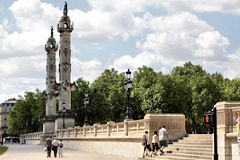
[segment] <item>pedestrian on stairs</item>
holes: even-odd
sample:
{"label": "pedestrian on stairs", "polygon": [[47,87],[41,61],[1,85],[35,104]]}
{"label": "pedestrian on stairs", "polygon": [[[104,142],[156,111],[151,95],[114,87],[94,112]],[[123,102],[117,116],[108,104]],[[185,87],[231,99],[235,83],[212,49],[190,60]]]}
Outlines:
{"label": "pedestrian on stairs", "polygon": [[165,152],[163,151],[166,146],[167,148],[167,140],[169,142],[168,132],[167,131],[165,127],[165,126],[164,124],[160,130],[159,129],[159,134],[160,148],[160,153],[161,151],[160,155],[161,155]]}
{"label": "pedestrian on stairs", "polygon": [[[150,153],[151,151],[151,156],[150,154],[151,158],[153,153],[151,148],[150,145],[148,138],[148,131],[145,131],[145,135],[144,133],[143,138],[142,144],[144,147],[143,156],[141,157],[145,158],[145,153],[147,148]],[[148,155],[147,152],[146,155]]]}
{"label": "pedestrian on stairs", "polygon": [[159,140],[158,135],[158,131],[154,131],[154,135],[152,137],[152,143],[154,155],[157,155],[157,151],[160,149],[158,143],[158,138]]}

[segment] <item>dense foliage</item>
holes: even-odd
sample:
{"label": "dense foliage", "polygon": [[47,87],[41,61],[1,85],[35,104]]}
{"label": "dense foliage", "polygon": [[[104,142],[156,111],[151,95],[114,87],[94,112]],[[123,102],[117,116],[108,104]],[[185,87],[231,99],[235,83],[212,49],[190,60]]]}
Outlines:
{"label": "dense foliage", "polygon": [[[189,61],[182,66],[178,66],[172,69],[170,74],[165,75],[160,72],[156,72],[151,68],[144,66],[138,69],[133,75],[133,88],[131,92],[130,102],[132,115],[133,119],[142,119],[146,113],[183,113],[186,117],[186,128],[188,133],[194,132],[197,133],[202,133],[207,132],[207,127],[203,123],[203,114],[212,108],[218,101],[231,101],[240,100],[240,80],[236,79],[230,80],[224,77],[219,73],[208,74],[200,65],[194,65]],[[88,90],[90,101],[88,108],[89,118],[90,124],[99,123],[105,123],[109,121],[119,122],[124,120],[126,109],[126,92],[124,88],[124,84],[126,80],[124,73],[119,73],[114,69],[106,69],[101,75],[90,84],[90,83],[80,78],[76,81],[77,89],[76,91],[72,92],[72,109],[76,116],[76,125],[82,126],[84,122],[84,92]],[[11,114],[9,125],[9,129],[11,133],[18,133],[22,129],[23,132],[37,131],[42,124],[37,121],[38,116],[44,117],[45,113],[45,100],[41,99],[44,93],[37,90],[36,93],[30,92],[26,92],[25,96],[19,99]],[[26,125],[26,122],[33,124],[31,125]]]}

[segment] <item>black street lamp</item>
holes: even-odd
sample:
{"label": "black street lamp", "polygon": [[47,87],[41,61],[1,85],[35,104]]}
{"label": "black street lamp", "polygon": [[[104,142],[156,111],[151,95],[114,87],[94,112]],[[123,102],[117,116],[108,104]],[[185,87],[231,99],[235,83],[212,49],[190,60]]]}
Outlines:
{"label": "black street lamp", "polygon": [[88,113],[87,106],[89,103],[88,93],[86,90],[84,93],[85,98],[84,99],[84,103],[85,115],[84,126],[85,126],[89,125],[88,118]]}
{"label": "black street lamp", "polygon": [[28,121],[26,121],[26,126],[25,135],[27,133],[28,123]]}
{"label": "black street lamp", "polygon": [[65,116],[66,110],[66,106],[65,102],[62,103],[62,107],[63,119],[63,129],[65,129]]}
{"label": "black street lamp", "polygon": [[39,114],[38,117],[38,123],[39,127],[38,128],[38,132],[40,132],[40,126],[41,118]]}
{"label": "black street lamp", "polygon": [[31,130],[33,134],[34,131],[34,127],[35,129],[34,124],[34,120],[33,116],[31,122],[32,129]]}
{"label": "black street lamp", "polygon": [[125,83],[125,88],[127,96],[127,104],[126,115],[125,119],[127,120],[132,119],[131,114],[129,100],[131,92],[132,84],[131,77],[131,73],[129,69],[128,70],[126,73],[127,81]]}

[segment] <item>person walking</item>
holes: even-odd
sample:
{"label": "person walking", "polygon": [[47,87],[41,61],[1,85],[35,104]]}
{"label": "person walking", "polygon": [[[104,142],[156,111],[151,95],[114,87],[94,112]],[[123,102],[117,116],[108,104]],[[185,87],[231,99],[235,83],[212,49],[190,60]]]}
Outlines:
{"label": "person walking", "polygon": [[159,134],[160,148],[161,146],[160,150],[161,154],[159,155],[161,155],[165,152],[163,151],[166,146],[167,148],[167,140],[169,142],[168,132],[167,131],[165,127],[165,125],[164,124],[160,130],[159,129]]}
{"label": "person walking", "polygon": [[59,144],[57,139],[55,137],[54,140],[52,142],[52,149],[54,152],[54,156],[56,159],[57,155],[57,152]]}
{"label": "person walking", "polygon": [[158,136],[158,131],[154,131],[154,135],[152,137],[152,143],[154,155],[157,155],[157,151],[159,150],[158,139],[159,139]]}
{"label": "person walking", "polygon": [[47,153],[47,158],[51,157],[52,141],[51,137],[48,137],[46,141]]}
{"label": "person walking", "polygon": [[59,152],[59,157],[63,157],[63,147],[64,145],[61,138],[59,141],[59,150],[58,154]]}
{"label": "person walking", "polygon": [[[144,133],[143,138],[142,144],[144,147],[143,156],[141,157],[145,158],[145,153],[147,148],[149,151],[149,152],[153,152],[152,151],[152,150],[148,141],[148,131],[145,131],[145,135]],[[152,157],[152,153],[151,153],[151,157]],[[146,155],[148,155],[147,152]]]}

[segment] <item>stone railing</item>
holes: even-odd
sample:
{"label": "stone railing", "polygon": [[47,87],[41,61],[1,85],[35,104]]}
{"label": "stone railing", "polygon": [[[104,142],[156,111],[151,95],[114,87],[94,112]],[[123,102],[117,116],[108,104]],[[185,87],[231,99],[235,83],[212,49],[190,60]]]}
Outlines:
{"label": "stone railing", "polygon": [[181,114],[148,114],[141,120],[130,120],[122,122],[117,123],[113,122],[109,122],[106,124],[95,124],[92,126],[85,126],[81,127],[77,126],[73,128],[64,129],[56,131],[56,137],[64,139],[69,138],[105,138],[110,137],[114,138],[123,137],[128,137],[141,138],[145,131],[147,131],[152,135],[154,131],[158,131],[161,127],[163,125],[165,125],[168,131],[170,139],[174,140],[179,138],[185,135],[186,134],[185,129],[185,116]]}
{"label": "stone railing", "polygon": [[77,149],[83,151],[100,153],[105,154],[110,154],[129,157],[138,157],[142,155],[142,137],[145,131],[149,131],[149,140],[150,142],[154,131],[158,131],[162,125],[165,125],[171,140],[175,140],[185,136],[185,116],[182,114],[148,114],[141,120],[130,120],[122,122],[117,123],[113,122],[109,122],[106,124],[95,124],[92,126],[87,126],[81,127],[77,126],[73,128],[58,130],[55,133],[55,135],[49,135],[41,133],[32,133],[23,135],[25,140],[26,144],[45,144],[46,137],[51,136],[55,136],[59,139],[62,139],[64,142],[64,146],[67,148]]}
{"label": "stone railing", "polygon": [[33,133],[23,134],[20,136],[25,139],[34,140],[40,140],[43,134],[42,132],[37,132]]}
{"label": "stone railing", "polygon": [[240,117],[240,102],[219,102],[215,105],[217,112],[217,124],[218,144],[218,148],[219,160],[230,160],[237,159],[240,155],[238,151],[237,136],[237,129],[236,124],[237,124],[236,120]]}

